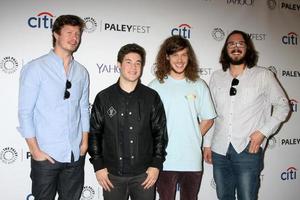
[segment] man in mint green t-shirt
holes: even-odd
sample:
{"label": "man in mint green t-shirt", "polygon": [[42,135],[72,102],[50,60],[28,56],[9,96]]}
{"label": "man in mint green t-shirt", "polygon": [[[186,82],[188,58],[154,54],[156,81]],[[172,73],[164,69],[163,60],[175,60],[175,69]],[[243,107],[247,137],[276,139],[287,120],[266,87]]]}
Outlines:
{"label": "man in mint green t-shirt", "polygon": [[163,102],[167,117],[167,125],[169,141],[166,151],[167,151],[166,161],[164,162],[163,171],[161,171],[157,184],[157,189],[159,194],[160,200],[165,200],[174,199],[176,194],[176,186],[179,185],[180,191],[180,196],[182,200],[196,200],[198,195],[202,177],[202,153],[201,148],[203,135],[209,130],[213,123],[213,119],[216,115],[210,93],[208,88],[204,81],[199,78],[199,68],[195,54],[189,41],[179,36],[173,36],[166,39],[161,46],[156,59],[157,64],[155,70],[156,79],[151,82],[149,86],[158,92]]}

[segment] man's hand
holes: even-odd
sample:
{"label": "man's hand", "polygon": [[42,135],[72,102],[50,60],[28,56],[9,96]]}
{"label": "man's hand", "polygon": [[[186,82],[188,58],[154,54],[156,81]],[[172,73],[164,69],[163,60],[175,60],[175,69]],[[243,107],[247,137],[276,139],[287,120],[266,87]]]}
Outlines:
{"label": "man's hand", "polygon": [[212,152],[210,147],[204,147],[203,154],[203,158],[206,163],[211,164],[212,164]]}
{"label": "man's hand", "polygon": [[259,150],[260,146],[262,143],[265,137],[260,131],[257,131],[253,132],[250,136],[250,140],[249,153],[257,153]]}
{"label": "man's hand", "polygon": [[102,187],[105,191],[112,191],[110,190],[114,187],[113,185],[109,179],[108,177],[108,173],[107,168],[106,168],[96,171],[96,178],[98,182]]}
{"label": "man's hand", "polygon": [[83,132],[82,141],[81,140],[80,151],[80,155],[83,156],[86,154],[88,147],[88,134],[87,132]]}
{"label": "man's hand", "polygon": [[142,186],[145,188],[143,189],[148,189],[153,186],[156,182],[158,178],[159,173],[159,169],[153,167],[149,167],[146,172],[147,173],[147,177],[145,181],[142,184]]}
{"label": "man's hand", "polygon": [[36,150],[32,152],[31,153],[32,158],[36,161],[43,161],[47,160],[51,163],[54,164],[55,162],[49,155],[44,152],[40,150]]}
{"label": "man's hand", "polygon": [[43,161],[47,160],[51,163],[54,164],[55,162],[49,155],[42,151],[40,149],[38,145],[37,141],[35,137],[31,138],[26,138],[26,141],[28,145],[32,158],[37,161]]}

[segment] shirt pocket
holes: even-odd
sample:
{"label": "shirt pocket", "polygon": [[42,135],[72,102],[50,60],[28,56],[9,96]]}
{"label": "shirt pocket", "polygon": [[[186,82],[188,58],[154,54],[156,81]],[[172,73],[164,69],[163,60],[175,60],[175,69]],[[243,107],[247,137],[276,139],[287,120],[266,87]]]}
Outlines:
{"label": "shirt pocket", "polygon": [[252,86],[248,86],[250,87],[245,87],[241,92],[241,104],[244,106],[250,106],[254,104],[255,104],[262,92],[258,87]]}

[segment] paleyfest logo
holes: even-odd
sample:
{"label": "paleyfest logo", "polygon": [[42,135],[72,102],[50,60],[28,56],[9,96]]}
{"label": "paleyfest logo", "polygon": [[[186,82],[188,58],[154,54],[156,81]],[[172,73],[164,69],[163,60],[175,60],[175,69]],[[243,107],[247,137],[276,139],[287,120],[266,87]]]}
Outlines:
{"label": "paleyfest logo", "polygon": [[16,150],[14,148],[10,147],[7,147],[3,149],[2,150],[0,153],[0,159],[3,163],[7,164],[11,164],[11,163],[15,162],[18,156],[18,154]]}
{"label": "paleyfest logo", "polygon": [[220,28],[214,28],[212,32],[211,33],[212,37],[217,41],[221,41],[223,40],[225,36],[225,32]]}
{"label": "paleyfest logo", "polygon": [[17,59],[11,56],[7,56],[3,58],[0,62],[0,67],[1,71],[2,71],[9,74],[13,73],[17,70],[19,65]]}
{"label": "paleyfest logo", "polygon": [[85,23],[85,27],[84,31],[90,33],[95,31],[97,27],[97,23],[95,19],[92,17],[86,17],[83,19]]}
{"label": "paleyfest logo", "polygon": [[90,200],[94,199],[95,194],[95,190],[90,186],[84,186],[84,188],[83,188],[80,200]]}
{"label": "paleyfest logo", "polygon": [[29,18],[27,22],[29,27],[34,28],[39,28],[52,29],[53,24],[54,20],[53,22],[54,15],[52,13],[48,12],[42,12],[40,13],[39,13],[35,16]]}

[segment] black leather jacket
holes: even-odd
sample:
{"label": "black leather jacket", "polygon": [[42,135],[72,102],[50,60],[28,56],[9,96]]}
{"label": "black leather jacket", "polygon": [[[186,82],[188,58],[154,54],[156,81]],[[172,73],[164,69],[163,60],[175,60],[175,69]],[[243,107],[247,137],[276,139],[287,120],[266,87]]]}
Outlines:
{"label": "black leather jacket", "polygon": [[[166,153],[165,149],[168,141],[165,113],[162,102],[157,92],[148,87],[138,83],[134,91],[130,93],[130,103],[124,101],[122,94],[123,91],[120,87],[118,82],[97,94],[91,112],[91,122],[88,146],[88,152],[91,156],[90,161],[93,164],[95,172],[100,169],[107,168],[110,173],[121,176],[124,175],[122,171],[124,162],[121,142],[125,142],[120,138],[123,130],[127,128],[127,131],[130,143],[126,145],[130,153],[129,159],[131,175],[137,175],[145,172],[148,167],[155,167],[161,170],[164,161]],[[123,119],[126,119],[125,124]]]}

